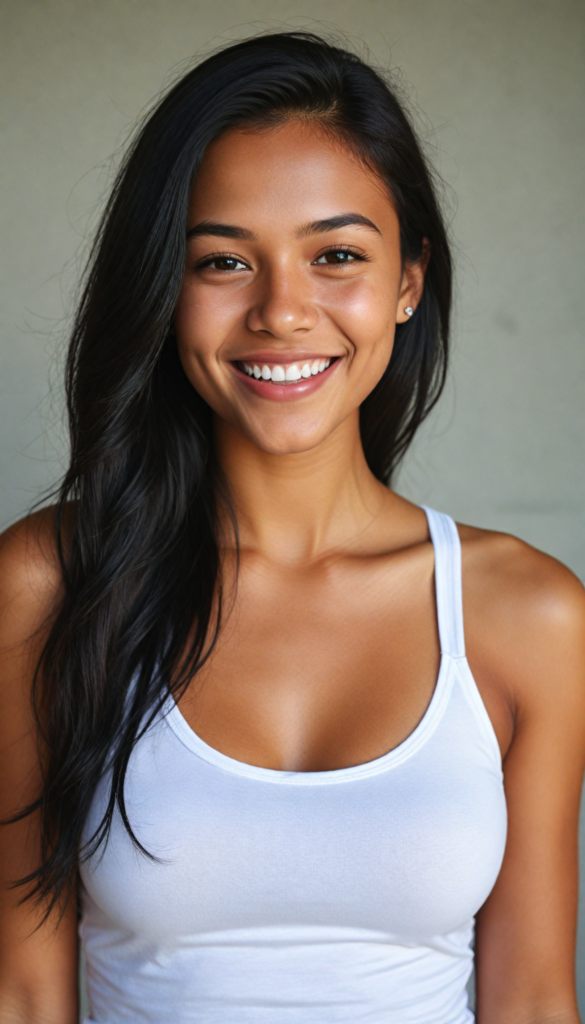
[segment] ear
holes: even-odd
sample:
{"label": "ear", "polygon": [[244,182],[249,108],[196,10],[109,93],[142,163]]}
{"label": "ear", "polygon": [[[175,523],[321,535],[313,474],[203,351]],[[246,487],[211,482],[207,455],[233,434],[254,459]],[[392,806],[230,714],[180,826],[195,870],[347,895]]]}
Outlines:
{"label": "ear", "polygon": [[396,323],[404,323],[410,319],[410,315],[404,311],[408,307],[415,311],[421,299],[423,291],[425,274],[431,254],[429,239],[423,238],[420,258],[415,262],[405,262],[398,300],[396,316]]}

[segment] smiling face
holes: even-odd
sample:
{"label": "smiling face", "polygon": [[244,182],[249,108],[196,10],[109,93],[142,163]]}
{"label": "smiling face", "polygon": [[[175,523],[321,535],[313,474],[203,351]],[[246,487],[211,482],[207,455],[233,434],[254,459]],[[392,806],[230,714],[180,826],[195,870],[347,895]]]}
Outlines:
{"label": "smiling face", "polygon": [[357,418],[359,406],[380,379],[390,359],[396,323],[408,320],[405,307],[415,308],[422,292],[423,268],[418,264],[402,268],[397,216],[385,186],[348,149],[307,123],[292,121],[277,129],[259,132],[233,130],[218,139],[207,150],[190,199],[187,265],[174,321],[179,354],[188,379],[220,418],[265,452],[284,454],[314,449],[353,414]]}

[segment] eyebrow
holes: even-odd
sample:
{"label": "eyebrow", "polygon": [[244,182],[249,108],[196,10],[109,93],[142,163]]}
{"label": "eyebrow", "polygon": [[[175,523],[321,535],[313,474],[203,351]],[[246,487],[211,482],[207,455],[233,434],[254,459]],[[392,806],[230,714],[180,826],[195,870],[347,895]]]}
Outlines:
{"label": "eyebrow", "polygon": [[214,222],[204,220],[187,231],[187,239],[204,235],[237,239],[254,240],[255,236],[252,232],[247,229],[233,225]]}
{"label": "eyebrow", "polygon": [[347,213],[309,223],[300,228],[298,233],[299,237],[305,237],[313,234],[324,233],[348,226],[354,225],[363,226],[371,229],[380,234],[381,233],[377,226],[370,220],[361,214],[355,213]]}
{"label": "eyebrow", "polygon": [[[344,227],[353,225],[366,227],[380,234],[378,227],[369,219],[359,213],[346,213],[308,223],[300,228],[297,233],[297,237],[306,237],[310,235],[324,233]],[[187,239],[203,235],[236,239],[255,240],[255,236],[250,230],[238,226],[204,220],[187,231]]]}

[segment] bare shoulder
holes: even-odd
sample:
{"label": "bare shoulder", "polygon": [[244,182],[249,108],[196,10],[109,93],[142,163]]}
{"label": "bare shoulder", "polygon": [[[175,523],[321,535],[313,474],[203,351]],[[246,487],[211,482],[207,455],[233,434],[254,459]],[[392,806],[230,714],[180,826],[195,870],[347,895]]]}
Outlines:
{"label": "bare shoulder", "polygon": [[577,577],[564,565],[556,559],[512,535],[458,524],[458,528],[470,583],[481,576],[481,584],[496,588],[499,593],[511,591],[517,597],[523,595],[525,599],[537,606],[544,604],[552,612],[566,611],[571,608],[584,609],[585,589]]}
{"label": "bare shoulder", "polygon": [[10,526],[0,537],[0,818],[13,811],[14,794],[21,791],[24,777],[37,778],[37,755],[35,723],[31,715],[31,691],[35,670],[59,601],[61,585],[61,574],[54,536],[55,513],[53,509],[44,509]]}
{"label": "bare shoulder", "polygon": [[38,627],[58,601],[62,577],[55,539],[55,508],[49,507],[36,512],[12,525],[0,535],[0,647],[12,638],[16,640],[23,637],[33,624]]}
{"label": "bare shoulder", "polygon": [[458,527],[462,544],[464,578],[472,600],[482,602],[486,612],[506,619],[515,630],[533,627],[559,629],[585,629],[585,589],[577,577],[561,562],[511,535],[462,525]]}
{"label": "bare shoulder", "polygon": [[468,647],[487,678],[496,679],[511,698],[523,704],[560,696],[561,691],[585,712],[585,589],[577,577],[559,561],[510,535],[459,525],[462,548],[465,625]]}
{"label": "bare shoulder", "polygon": [[32,513],[11,525],[0,534],[0,558],[3,571],[2,578],[14,582],[16,575],[23,584],[27,578],[31,582],[42,579],[58,570],[58,561],[55,543],[55,506],[49,506]]}
{"label": "bare shoulder", "polygon": [[[63,575],[57,548],[55,527],[56,517],[55,506],[40,510],[13,524],[0,535],[0,697],[13,701],[19,688],[15,680],[30,679],[32,665],[36,664],[55,614],[60,608],[63,584]],[[62,535],[66,546],[74,524],[75,508],[73,503],[65,508]]]}

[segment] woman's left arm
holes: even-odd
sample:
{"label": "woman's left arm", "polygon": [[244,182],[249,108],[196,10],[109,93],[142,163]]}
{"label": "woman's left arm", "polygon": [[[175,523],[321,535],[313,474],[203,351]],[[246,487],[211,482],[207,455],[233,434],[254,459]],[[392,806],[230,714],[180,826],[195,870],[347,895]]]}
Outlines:
{"label": "woman's left arm", "polygon": [[478,1024],[579,1024],[574,975],[578,890],[578,830],[580,795],[585,763],[585,592],[577,579],[559,563],[510,538],[493,545],[492,572],[483,577],[489,581],[481,599],[484,609],[491,606],[484,622],[491,625],[491,655],[479,652],[480,672],[497,679],[501,693],[506,693],[513,721],[513,737],[504,761],[504,780],[508,811],[508,837],[503,865],[494,889],[478,915],[476,938],[476,1011]]}

